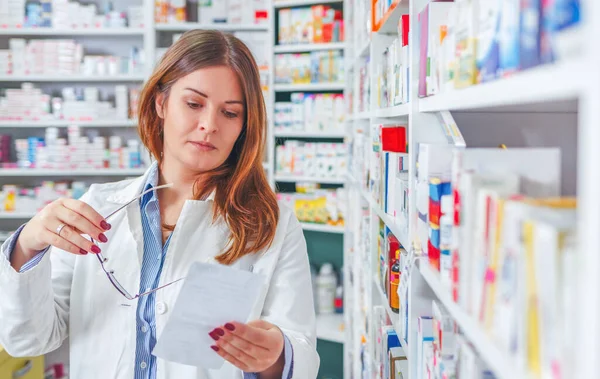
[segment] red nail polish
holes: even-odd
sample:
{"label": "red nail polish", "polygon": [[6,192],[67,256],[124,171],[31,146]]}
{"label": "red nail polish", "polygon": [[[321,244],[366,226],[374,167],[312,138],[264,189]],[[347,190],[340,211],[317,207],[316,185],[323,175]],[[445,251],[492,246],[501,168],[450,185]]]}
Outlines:
{"label": "red nail polish", "polygon": [[106,236],[102,233],[101,233],[98,238],[102,243],[106,243],[108,240]]}
{"label": "red nail polish", "polygon": [[224,336],[225,334],[224,330],[220,328],[218,328],[214,330],[214,333],[219,336]]}
{"label": "red nail polish", "polygon": [[111,225],[109,224],[105,221],[101,221],[100,226],[105,230],[109,230],[111,229]]}
{"label": "red nail polish", "polygon": [[220,349],[216,346],[211,346],[211,350],[212,349],[216,352],[220,351],[218,350]]}
{"label": "red nail polish", "polygon": [[213,340],[218,341],[219,339],[219,335],[216,334],[214,330],[213,332],[209,333],[209,335]]}
{"label": "red nail polish", "polygon": [[101,250],[97,245],[92,245],[92,248],[91,249],[93,253],[98,254],[102,251]]}
{"label": "red nail polish", "polygon": [[230,323],[226,323],[224,326],[227,330],[232,331],[236,330],[234,325]]}
{"label": "red nail polish", "polygon": [[80,254],[85,255],[86,255],[89,253],[83,249],[80,249]]}

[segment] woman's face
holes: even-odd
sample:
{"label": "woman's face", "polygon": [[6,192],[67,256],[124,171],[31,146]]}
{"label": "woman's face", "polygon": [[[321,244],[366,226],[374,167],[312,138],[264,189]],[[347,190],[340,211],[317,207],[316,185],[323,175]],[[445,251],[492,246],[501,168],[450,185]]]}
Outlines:
{"label": "woman's face", "polygon": [[218,167],[228,158],[243,127],[245,118],[244,96],[237,75],[225,65],[200,69],[180,79],[173,84],[166,102],[163,96],[157,97],[156,106],[158,114],[164,121],[164,160],[177,162],[192,172],[204,172]]}

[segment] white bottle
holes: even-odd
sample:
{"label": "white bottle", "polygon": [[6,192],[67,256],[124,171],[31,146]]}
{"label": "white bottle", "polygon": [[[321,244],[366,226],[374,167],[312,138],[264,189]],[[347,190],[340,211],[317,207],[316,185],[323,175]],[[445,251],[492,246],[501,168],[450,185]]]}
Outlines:
{"label": "white bottle", "polygon": [[317,309],[319,314],[329,314],[334,313],[334,306],[337,284],[337,278],[331,263],[326,263],[321,266],[319,274],[316,279],[317,295]]}
{"label": "white bottle", "polygon": [[440,257],[440,275],[442,283],[448,286],[451,286],[451,272],[452,264],[451,255],[446,253],[450,251],[452,244],[453,222],[453,199],[451,195],[446,195],[441,197],[441,209],[442,215],[440,219],[440,248],[441,252]]}

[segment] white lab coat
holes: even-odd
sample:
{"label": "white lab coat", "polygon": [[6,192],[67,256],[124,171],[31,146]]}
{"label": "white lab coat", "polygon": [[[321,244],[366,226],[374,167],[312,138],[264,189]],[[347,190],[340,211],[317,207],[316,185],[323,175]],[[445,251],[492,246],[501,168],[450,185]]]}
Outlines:
{"label": "white lab coat", "polygon": [[[94,255],[76,256],[53,247],[37,266],[24,273],[15,273],[5,256],[0,257],[0,342],[12,356],[35,356],[47,353],[57,348],[69,337],[71,379],[132,379],[134,375],[136,340],[136,301],[129,301],[122,297],[109,282]],[[261,318],[279,326],[292,343],[294,364],[293,377],[303,379],[316,378],[320,360],[316,351],[316,329],[310,273],[305,240],[301,226],[292,211],[281,205],[279,221],[272,246],[260,254],[245,256],[231,266],[243,270],[251,270],[266,277],[266,283],[249,319]],[[160,285],[185,276],[193,261],[217,263],[213,258],[222,252],[229,232],[223,220],[212,224],[213,196],[205,201],[186,201],[172,236],[160,278]],[[139,203],[135,202],[109,220],[113,228],[106,233],[109,242],[100,246],[117,278],[131,294],[139,290],[141,265],[144,247]],[[106,215],[141,192],[147,174],[139,178],[108,184],[93,185],[82,199],[102,214]],[[220,370],[207,370],[157,359],[157,379],[222,379],[241,378],[243,372],[226,362]],[[156,321],[157,337],[161,335],[182,285],[177,283],[156,292]]]}

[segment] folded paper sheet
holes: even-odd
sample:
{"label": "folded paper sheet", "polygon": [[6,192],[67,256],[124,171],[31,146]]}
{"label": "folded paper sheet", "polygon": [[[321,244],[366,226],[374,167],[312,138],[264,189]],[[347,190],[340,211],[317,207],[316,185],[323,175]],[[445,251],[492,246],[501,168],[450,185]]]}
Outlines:
{"label": "folded paper sheet", "polygon": [[250,272],[219,265],[196,262],[191,266],[171,315],[153,351],[154,355],[165,360],[208,369],[220,369],[224,360],[209,347],[215,343],[208,333],[217,327],[232,321],[247,323],[253,306],[260,293],[264,280],[262,276]]}

